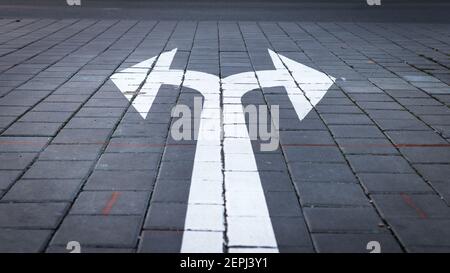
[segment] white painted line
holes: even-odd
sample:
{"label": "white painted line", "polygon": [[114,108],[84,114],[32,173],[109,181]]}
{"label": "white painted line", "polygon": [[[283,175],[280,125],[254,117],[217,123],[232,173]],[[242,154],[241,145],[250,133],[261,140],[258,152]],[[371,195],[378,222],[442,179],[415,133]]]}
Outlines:
{"label": "white painted line", "polygon": [[[246,251],[252,248],[262,252],[278,252],[276,240],[250,139],[247,130],[241,99],[245,93],[254,89],[281,86],[285,87],[289,98],[301,121],[323,97],[329,88],[334,82],[334,78],[269,50],[270,55],[276,69],[235,74],[221,80],[217,76],[202,72],[175,70],[169,69],[176,52],[175,49],[160,55],[151,73],[147,74],[157,57],[154,57],[115,74],[111,78],[127,99],[132,100],[132,105],[145,120],[162,84],[181,85],[199,91],[203,97],[203,107],[200,117],[200,123],[190,191],[181,250],[183,252],[221,252],[223,248],[223,234],[225,227],[224,209],[227,208],[228,235],[230,251]],[[222,82],[224,109],[220,110],[220,86]],[[222,162],[221,151],[222,132],[224,136],[223,149],[225,162]],[[139,93],[136,95],[139,85],[146,80]],[[223,195],[223,185],[225,185],[225,201]],[[223,125],[220,117],[223,112]]]}

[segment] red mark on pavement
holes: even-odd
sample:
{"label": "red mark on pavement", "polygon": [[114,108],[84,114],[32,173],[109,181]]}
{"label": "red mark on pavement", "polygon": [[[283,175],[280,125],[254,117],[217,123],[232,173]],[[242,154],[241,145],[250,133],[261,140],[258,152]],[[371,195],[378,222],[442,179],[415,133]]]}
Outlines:
{"label": "red mark on pavement", "polygon": [[120,194],[121,193],[116,191],[114,192],[113,192],[105,207],[103,208],[102,213],[104,215],[109,215],[110,212],[112,208],[116,202]]}
{"label": "red mark on pavement", "polygon": [[422,220],[428,218],[427,214],[421,209],[416,205],[410,196],[404,193],[401,193],[403,200],[406,204],[415,210]]}

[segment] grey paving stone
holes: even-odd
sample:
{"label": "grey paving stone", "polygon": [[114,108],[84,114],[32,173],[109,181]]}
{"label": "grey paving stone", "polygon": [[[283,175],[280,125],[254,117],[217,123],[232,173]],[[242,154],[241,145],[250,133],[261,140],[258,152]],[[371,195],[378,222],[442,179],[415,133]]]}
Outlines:
{"label": "grey paving stone", "polygon": [[156,169],[161,155],[154,153],[106,153],[101,156],[96,166],[96,169],[103,170],[149,170]]}
{"label": "grey paving stone", "polygon": [[371,125],[374,123],[364,114],[322,114],[323,121],[328,125]]}
{"label": "grey paving stone", "polygon": [[15,119],[17,118],[13,116],[0,116],[0,129],[2,129],[6,128],[11,124],[12,124]]}
{"label": "grey paving stone", "polygon": [[392,140],[394,144],[411,144],[415,145],[426,144],[445,144],[449,143],[444,140],[444,139],[434,132],[430,131],[388,131],[386,133],[391,140]]}
{"label": "grey paving stone", "polygon": [[152,202],[149,209],[144,225],[144,229],[172,230],[183,230],[184,228],[186,209],[187,211],[187,204],[177,203],[166,203]]}
{"label": "grey paving stone", "polygon": [[300,196],[300,201],[303,206],[369,206],[370,204],[368,199],[359,185],[354,183],[330,183],[312,182],[310,183],[301,183],[297,184],[298,191]]}
{"label": "grey paving stone", "polygon": [[192,175],[192,171],[193,163],[192,161],[162,161],[160,167],[159,174],[159,178],[161,179],[165,179],[169,180],[174,179],[190,179]]}
{"label": "grey paving stone", "polygon": [[21,173],[21,171],[14,171],[4,170],[0,170],[0,190],[5,190],[9,188],[19,176]]}
{"label": "grey paving stone", "polygon": [[16,106],[0,105],[0,116],[10,116],[17,117],[25,113],[29,108],[27,107],[20,106]]}
{"label": "grey paving stone", "polygon": [[182,231],[164,230],[148,230],[144,231],[138,248],[138,252],[145,253],[177,253],[180,251],[181,247],[183,233]]}
{"label": "grey paving stone", "polygon": [[348,155],[347,158],[350,164],[356,173],[413,173],[414,171],[403,157],[399,156],[381,155]]}
{"label": "grey paving stone", "polygon": [[185,142],[181,142],[180,145],[172,145],[170,144],[165,146],[164,153],[162,159],[162,161],[189,161],[194,159],[196,149],[196,145],[194,144],[189,143],[183,144]]}
{"label": "grey paving stone", "polygon": [[264,191],[294,191],[294,188],[288,173],[287,171],[283,172],[261,171],[259,171],[259,174],[262,186]]}
{"label": "grey paving stone", "polygon": [[387,233],[381,234],[313,234],[312,236],[315,245],[319,253],[370,253],[371,250],[367,250],[367,244],[372,241],[380,242],[380,253],[402,253],[403,251],[399,244],[393,236]]}
{"label": "grey paving stone", "polygon": [[112,138],[109,143],[106,149],[106,153],[159,153],[163,151],[165,142],[165,138],[161,137],[127,137],[123,138]]}
{"label": "grey paving stone", "polygon": [[145,214],[147,203],[151,192],[141,191],[142,192],[127,191],[82,191],[75,201],[69,213],[72,214],[97,215],[141,215]]}
{"label": "grey paving stone", "polygon": [[293,181],[297,183],[303,181],[313,181],[336,182],[356,182],[356,179],[352,172],[347,164],[333,163],[304,163],[297,162],[289,164],[289,168],[291,172]]}
{"label": "grey paving stone", "polygon": [[303,217],[271,217],[271,219],[277,242],[278,248],[291,246],[292,247],[295,246],[308,247],[312,247],[312,242],[305,221]]}
{"label": "grey paving stone", "polygon": [[32,110],[38,112],[73,112],[77,110],[81,105],[81,103],[73,103],[67,102],[63,103],[57,102],[48,102],[44,101],[35,106]]}
{"label": "grey paving stone", "polygon": [[449,144],[444,144],[444,146],[440,147],[425,147],[412,147],[400,148],[401,153],[410,161],[414,163],[450,163],[450,146],[446,146]]}
{"label": "grey paving stone", "polygon": [[136,171],[111,171],[95,170],[89,178],[84,188],[86,190],[106,190],[110,191],[143,190],[151,190],[153,187],[156,175],[156,170]]}
{"label": "grey paving stone", "polygon": [[0,153],[0,163],[1,161],[0,169],[7,170],[24,170],[34,159],[37,155],[36,153]]}
{"label": "grey paving stone", "polygon": [[357,175],[360,179],[363,186],[368,193],[415,193],[434,192],[431,188],[421,177],[417,175],[412,173],[408,174],[396,174],[374,173],[361,173]]}
{"label": "grey paving stone", "polygon": [[426,123],[430,125],[450,125],[449,115],[421,115],[420,118]]}
{"label": "grey paving stone", "polygon": [[430,194],[425,195],[421,194],[407,194],[403,193],[401,194],[388,195],[384,194],[375,194],[371,196],[375,202],[375,204],[383,217],[388,219],[395,218],[399,218],[403,217],[424,219],[429,218],[450,218],[450,208],[438,195]]}
{"label": "grey paving stone", "polygon": [[45,150],[40,154],[39,159],[42,160],[54,160],[52,161],[61,160],[95,160],[100,153],[101,145],[97,144],[78,144],[56,145],[50,144],[52,145],[47,146]]}
{"label": "grey paving stone", "polygon": [[25,229],[21,230],[17,229],[0,229],[0,252],[5,253],[35,253],[43,251],[47,242],[50,238],[52,231],[50,230],[33,230]]}
{"label": "grey paving stone", "polygon": [[68,215],[59,228],[49,246],[65,245],[70,241],[78,241],[82,246],[95,247],[109,247],[130,248],[134,248],[137,243],[141,220],[141,217],[137,216],[111,216],[75,215]]}
{"label": "grey paving stone", "polygon": [[280,253],[315,253],[313,246],[279,246],[278,248]]}
{"label": "grey paving stone", "polygon": [[35,122],[56,123],[63,123],[67,121],[70,117],[72,113],[70,112],[40,112],[30,111],[18,120],[20,122]]}
{"label": "grey paving stone", "polygon": [[0,152],[38,152],[49,142],[49,138],[45,137],[3,137],[3,135],[0,139]]}
{"label": "grey paving stone", "polygon": [[[387,230],[379,224],[382,223],[380,219],[373,208],[304,208],[304,214],[311,232],[313,233],[320,232],[367,232],[378,233]],[[351,220],[353,219],[358,219],[358,221]]]}
{"label": "grey paving stone", "polygon": [[24,178],[39,179],[46,178],[75,179],[84,178],[88,173],[91,167],[92,162],[86,161],[36,161],[26,173],[25,172]]}
{"label": "grey paving stone", "polygon": [[382,155],[391,154],[398,154],[398,151],[394,147],[387,139],[377,138],[370,139],[366,138],[337,138],[335,139],[339,146],[345,154],[384,154]]}
{"label": "grey paving stone", "polygon": [[414,166],[423,177],[428,180],[432,181],[436,181],[449,182],[450,180],[450,169],[448,164],[416,164]]}
{"label": "grey paving stone", "polygon": [[152,202],[172,202],[187,203],[189,195],[190,185],[190,180],[170,180],[158,179],[157,184],[156,182],[155,190],[152,195]]}
{"label": "grey paving stone", "polygon": [[318,145],[319,146],[310,145],[312,146],[304,145],[307,147],[297,146],[288,146],[284,148],[285,153],[287,162],[296,162],[300,161],[307,162],[339,162],[343,163],[345,160],[340,151],[337,147],[331,147],[326,145],[322,146]]}
{"label": "grey paving stone", "polygon": [[34,122],[16,122],[5,131],[2,135],[7,136],[19,135],[22,136],[55,136],[58,131],[61,127],[62,123],[35,122]]}
{"label": "grey paving stone", "polygon": [[442,247],[450,247],[450,229],[447,228],[450,223],[450,219],[430,219],[402,218],[392,218],[389,222],[394,232],[401,242],[406,248],[407,251],[412,251],[413,247],[429,247],[433,248]]}
{"label": "grey paving stone", "polygon": [[169,129],[167,124],[146,124],[146,125],[130,123],[123,123],[118,126],[113,135],[113,137],[153,137],[157,136],[164,137],[167,135]]}
{"label": "grey paving stone", "polygon": [[331,136],[328,132],[324,131],[280,131],[280,141],[283,146],[291,146],[307,144],[335,144]]}
{"label": "grey paving stone", "polygon": [[339,138],[384,138],[383,134],[382,133],[376,126],[366,125],[330,125],[329,128],[332,133],[334,137]]}
{"label": "grey paving stone", "polygon": [[70,129],[112,129],[119,120],[119,118],[112,118],[92,117],[74,117],[66,124],[65,128]]}
{"label": "grey paving stone", "polygon": [[[122,248],[102,247],[85,247],[81,246],[81,250],[80,248],[81,253],[135,253],[135,250],[131,248]],[[48,253],[70,253],[71,250],[66,249],[66,246],[51,246],[47,248],[45,252]]]}
{"label": "grey paving stone", "polygon": [[389,131],[390,130],[395,130],[424,131],[429,130],[429,127],[425,124],[416,118],[412,119],[379,119],[375,120],[376,124],[383,130]]}
{"label": "grey paving stone", "polygon": [[256,162],[258,166],[258,170],[265,171],[285,171],[286,169],[286,164],[283,157],[281,153],[273,153],[267,154],[261,153],[256,156]]}
{"label": "grey paving stone", "polygon": [[124,110],[123,108],[117,108],[103,107],[105,108],[99,107],[82,107],[77,113],[74,117],[119,117],[123,114]]}
{"label": "grey paving stone", "polygon": [[63,216],[68,204],[64,203],[0,203],[0,227],[5,228],[25,228],[29,229],[33,228],[40,229],[55,229]]}
{"label": "grey paving stone", "polygon": [[372,118],[389,117],[389,114],[392,114],[391,118],[403,118],[409,114],[409,116],[412,115],[405,111],[393,111],[396,110],[404,110],[404,108],[399,104],[393,101],[358,101],[357,104],[367,112]]}
{"label": "grey paving stone", "polygon": [[274,192],[266,192],[265,195],[270,215],[274,217],[278,216],[287,217],[298,217],[302,216],[301,210],[298,199],[295,193],[296,192],[280,191]]}
{"label": "grey paving stone", "polygon": [[2,201],[33,202],[54,202],[60,201],[71,202],[74,198],[81,186],[81,180],[36,180],[18,180],[3,198]]}
{"label": "grey paving stone", "polygon": [[104,144],[111,132],[111,129],[62,129],[54,139],[52,143],[57,144]]}

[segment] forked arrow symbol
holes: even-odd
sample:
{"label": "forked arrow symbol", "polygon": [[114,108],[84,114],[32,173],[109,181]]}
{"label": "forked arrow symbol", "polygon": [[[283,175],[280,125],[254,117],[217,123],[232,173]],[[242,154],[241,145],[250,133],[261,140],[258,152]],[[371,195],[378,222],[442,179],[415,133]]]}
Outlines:
{"label": "forked arrow symbol", "polygon": [[[200,119],[200,123],[191,183],[181,252],[222,252],[224,225],[224,204],[227,210],[226,220],[228,229],[229,247],[259,247],[268,251],[277,252],[278,248],[260,179],[255,158],[245,122],[231,125],[226,127],[222,126],[221,114],[226,121],[227,110],[221,108],[221,91],[224,108],[239,101],[246,92],[256,89],[280,86],[284,87],[300,121],[304,118],[323,97],[334,82],[335,78],[269,50],[268,51],[276,70],[251,71],[235,74],[222,79],[214,75],[197,71],[169,69],[177,49],[175,49],[151,58],[112,75],[111,79],[144,119],[148,114],[162,84],[179,86],[180,85],[197,90],[202,94],[204,101]],[[228,131],[239,132],[240,138],[225,137],[222,148],[222,127],[226,136]],[[234,119],[245,121],[244,111],[233,113]],[[224,155],[224,170],[223,170],[221,154],[223,148]],[[224,182],[225,184],[225,201],[222,196]],[[232,164],[237,161],[246,163],[244,164]]]}

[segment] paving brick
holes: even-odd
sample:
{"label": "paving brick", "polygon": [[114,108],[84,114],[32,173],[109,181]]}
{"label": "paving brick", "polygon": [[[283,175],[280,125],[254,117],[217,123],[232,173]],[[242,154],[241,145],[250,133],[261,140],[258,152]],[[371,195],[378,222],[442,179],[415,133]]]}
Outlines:
{"label": "paving brick", "polygon": [[180,251],[183,234],[184,233],[180,231],[164,230],[146,230],[144,232],[138,248],[138,252],[147,253],[176,253]]}
{"label": "paving brick", "polygon": [[352,168],[358,173],[413,173],[414,171],[409,165],[406,160],[399,156],[371,155],[348,155],[347,157]]}
{"label": "paving brick", "polygon": [[50,230],[31,230],[27,229],[22,230],[16,229],[0,229],[0,252],[5,253],[34,253],[43,251],[47,242],[50,238],[52,231]]}
{"label": "paving brick", "polygon": [[403,194],[388,195],[384,194],[375,194],[371,196],[375,202],[375,204],[384,218],[390,219],[403,217],[424,219],[427,218],[450,218],[450,208],[438,195],[430,194],[425,195],[419,194]]}
{"label": "paving brick", "polygon": [[0,153],[0,160],[1,164],[0,169],[9,170],[22,170],[26,168],[34,159],[37,155],[36,153]]}
{"label": "paving brick", "polygon": [[288,173],[287,171],[283,172],[261,171],[259,173],[261,184],[263,188],[264,191],[294,191],[294,188]]}
{"label": "paving brick", "polygon": [[312,236],[316,247],[319,253],[370,253],[371,250],[367,250],[367,244],[372,241],[380,242],[380,253],[399,253],[403,252],[399,244],[392,235],[385,233],[387,234],[313,234]]}
{"label": "paving brick", "polygon": [[375,123],[383,130],[414,130],[418,131],[429,130],[428,126],[421,121],[416,118],[412,119],[379,119],[375,120]]}
{"label": "paving brick", "polygon": [[24,116],[19,119],[19,122],[43,122],[50,123],[48,122],[55,123],[63,123],[67,121],[73,113],[69,112],[39,112],[31,111],[27,113]]}
{"label": "paving brick", "polygon": [[339,146],[342,150],[344,154],[384,154],[382,155],[391,154],[398,154],[398,151],[394,147],[387,139],[377,138],[367,139],[369,138],[337,138],[335,139]]}
{"label": "paving brick", "polygon": [[[135,250],[131,248],[117,248],[109,247],[85,247],[81,246],[80,252],[83,253],[135,253]],[[46,253],[70,253],[71,249],[70,250],[66,249],[66,246],[51,246],[46,249]]]}
{"label": "paving brick", "polygon": [[137,242],[141,220],[141,217],[135,216],[111,216],[68,215],[59,228],[50,244],[51,246],[58,245],[65,245],[70,241],[78,241],[82,247],[97,247],[101,246],[106,247],[134,248]]}
{"label": "paving brick", "polygon": [[165,137],[167,134],[169,129],[167,124],[146,124],[146,125],[131,123],[121,123],[116,129],[112,137],[152,137],[156,136]]}
{"label": "paving brick", "polygon": [[152,190],[156,175],[155,170],[137,171],[109,171],[95,170],[89,178],[84,188],[86,190],[107,190],[111,191],[132,190]]}
{"label": "paving brick", "polygon": [[396,174],[374,173],[362,173],[357,175],[360,179],[363,186],[368,193],[414,193],[431,192],[433,191],[429,185],[419,176],[413,173],[407,174]]}
{"label": "paving brick", "polygon": [[356,182],[356,179],[347,164],[341,164],[335,163],[331,164],[323,163],[299,163],[295,162],[288,165],[291,172],[294,182],[308,181],[341,182]]}
{"label": "paving brick", "polygon": [[82,180],[36,180],[19,180],[14,185],[2,199],[4,201],[33,202],[61,202],[59,201],[71,202],[75,197],[81,185]]}
{"label": "paving brick", "polygon": [[423,177],[428,180],[432,181],[436,181],[449,182],[450,180],[450,169],[448,164],[416,164],[418,165],[414,165],[414,166]]}
{"label": "paving brick", "polygon": [[444,146],[442,147],[408,147],[400,149],[401,153],[412,163],[450,163],[450,146]]}
{"label": "paving brick", "polygon": [[142,215],[145,213],[150,192],[116,191],[111,192],[109,191],[82,191],[75,201],[70,211],[70,214],[105,215]]}
{"label": "paving brick", "polygon": [[152,202],[150,206],[149,211],[144,224],[144,229],[150,229],[173,230],[183,230],[185,222],[185,216],[187,208],[187,204],[173,203],[164,203]]}
{"label": "paving brick", "polygon": [[0,227],[5,228],[23,228],[50,229],[54,229],[62,218],[67,207],[67,203],[0,203]]}
{"label": "paving brick", "polygon": [[332,133],[334,137],[339,138],[384,138],[383,134],[381,132],[377,127],[369,125],[330,125],[329,128]]}
{"label": "paving brick", "polygon": [[446,228],[450,223],[450,219],[427,219],[405,218],[393,218],[389,222],[394,232],[399,239],[401,243],[405,246],[407,251],[412,251],[413,247],[430,247],[434,248],[443,247],[450,247],[450,229]]}
{"label": "paving brick", "polygon": [[288,146],[284,148],[285,154],[288,162],[296,162],[300,161],[305,162],[338,162],[342,163],[346,161],[345,160],[340,151],[337,147],[329,147],[313,146],[309,147],[305,145],[307,147],[299,146]]}
{"label": "paving brick", "polygon": [[91,167],[92,162],[86,161],[36,161],[26,173],[25,172],[24,178],[29,179],[40,179],[44,178],[57,179],[57,178],[64,179],[75,179],[84,178],[88,173]]}
{"label": "paving brick", "polygon": [[271,217],[272,224],[276,237],[278,246],[281,252],[281,248],[289,246],[291,247],[295,246],[308,247],[312,247],[312,243],[304,218],[300,217]]}
{"label": "paving brick", "polygon": [[54,144],[103,144],[107,139],[111,132],[111,130],[107,129],[62,129],[58,134],[53,141]]}
{"label": "paving brick", "polygon": [[0,190],[5,190],[9,188],[19,176],[21,173],[21,171],[12,171],[0,170]]}
{"label": "paving brick", "polygon": [[148,153],[153,152],[157,153],[162,152],[164,148],[165,140],[163,137],[141,137],[131,138],[125,137],[127,138],[112,138],[106,149],[106,153]]}
{"label": "paving brick", "polygon": [[154,192],[152,196],[152,202],[174,202],[187,203],[188,200],[190,187],[191,185],[189,180],[167,180],[159,179],[156,184]]}
{"label": "paving brick", "polygon": [[101,148],[101,144],[80,144],[56,145],[50,144],[52,145],[47,146],[45,150],[40,154],[39,159],[42,160],[50,160],[54,161],[61,160],[95,160],[99,156]]}
{"label": "paving brick", "polygon": [[335,144],[331,136],[328,132],[324,131],[280,131],[280,141],[283,146],[285,145],[290,146],[306,144]]}
{"label": "paving brick", "polygon": [[309,183],[301,183],[297,184],[299,195],[302,206],[370,206],[369,201],[358,184],[352,183],[330,183],[313,182]]}
{"label": "paving brick", "polygon": [[290,192],[285,191],[285,192],[265,192],[266,200],[268,206],[269,212],[271,216],[280,216],[293,217],[297,217],[302,215],[301,210],[297,196],[294,192]]}
{"label": "paving brick", "polygon": [[58,131],[62,125],[62,123],[35,122],[16,122],[3,133],[4,136],[12,135],[29,136],[55,136]]}
{"label": "paving brick", "polygon": [[328,125],[341,125],[345,124],[356,125],[371,125],[374,123],[364,114],[324,114],[322,115],[324,122]]}
{"label": "paving brick", "polygon": [[3,135],[0,139],[0,152],[39,152],[48,142],[50,138],[44,137],[3,137]]}
{"label": "paving brick", "polygon": [[412,144],[416,145],[425,144],[448,144],[445,140],[437,134],[431,131],[390,131],[386,133],[391,140],[392,140],[394,144]]}
{"label": "paving brick", "polygon": [[[380,226],[381,220],[375,212],[374,208],[304,208],[304,214],[311,232],[313,233],[320,232],[370,232],[375,233],[382,232],[386,230],[384,227]],[[358,219],[358,221],[354,221],[351,219]]]}
{"label": "paving brick", "polygon": [[191,160],[190,162],[180,161],[169,162],[163,161],[165,162],[161,162],[159,174],[160,179],[186,179],[186,178],[190,179],[192,175],[192,171],[193,163]]}
{"label": "paving brick", "polygon": [[159,154],[151,153],[140,153],[136,154],[126,153],[104,153],[101,157],[97,164],[96,169],[107,170],[149,170],[156,169],[160,156]]}

